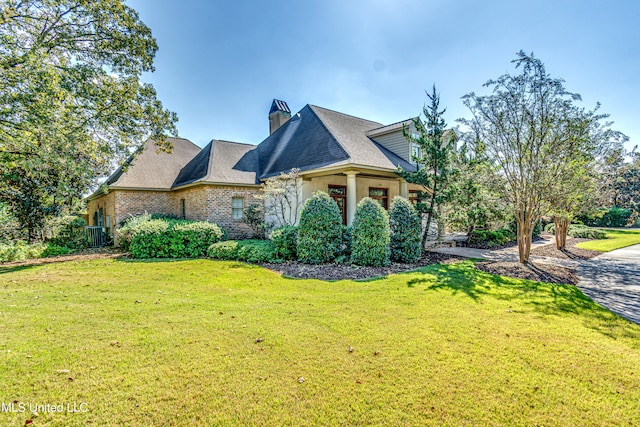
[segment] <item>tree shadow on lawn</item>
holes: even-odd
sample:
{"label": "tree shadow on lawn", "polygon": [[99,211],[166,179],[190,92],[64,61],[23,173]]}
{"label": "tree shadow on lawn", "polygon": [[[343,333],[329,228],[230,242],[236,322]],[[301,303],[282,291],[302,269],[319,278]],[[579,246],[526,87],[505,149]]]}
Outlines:
{"label": "tree shadow on lawn", "polygon": [[[530,308],[535,312],[544,316],[555,316],[578,315],[586,326],[612,338],[630,338],[635,340],[635,347],[640,348],[640,327],[602,307],[588,297],[574,285],[545,283],[524,279],[515,279],[491,274],[476,269],[470,261],[447,266],[435,265],[422,269],[422,273],[431,275],[431,277],[407,279],[407,286],[412,287],[421,284],[426,284],[426,291],[450,290],[454,295],[461,293],[477,302],[484,298],[490,298],[521,303]],[[435,284],[432,276],[436,277]]]}

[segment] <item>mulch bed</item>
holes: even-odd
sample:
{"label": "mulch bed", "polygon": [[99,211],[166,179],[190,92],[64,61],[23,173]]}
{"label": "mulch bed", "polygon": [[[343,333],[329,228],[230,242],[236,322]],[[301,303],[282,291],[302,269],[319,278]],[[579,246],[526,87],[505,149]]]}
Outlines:
{"label": "mulch bed", "polygon": [[547,264],[536,264],[532,263],[525,265],[515,262],[491,261],[482,261],[476,263],[476,268],[487,273],[521,279],[561,284],[569,284],[576,285],[578,282],[578,278],[574,271],[564,267]]}
{"label": "mulch bed", "polygon": [[555,243],[548,245],[532,249],[531,254],[533,256],[558,258],[561,259],[574,259],[579,260],[590,259],[602,253],[602,252],[580,248],[575,245],[581,242],[588,241],[593,239],[588,239],[567,237],[565,250],[557,250]]}
{"label": "mulch bed", "polygon": [[408,264],[393,263],[386,267],[363,267],[346,264],[326,264],[312,265],[291,261],[279,264],[267,263],[258,264],[264,267],[288,277],[309,279],[310,278],[324,280],[352,280],[372,278],[407,271],[434,264],[448,264],[460,261],[464,259],[460,257],[432,252],[426,252],[418,263]]}

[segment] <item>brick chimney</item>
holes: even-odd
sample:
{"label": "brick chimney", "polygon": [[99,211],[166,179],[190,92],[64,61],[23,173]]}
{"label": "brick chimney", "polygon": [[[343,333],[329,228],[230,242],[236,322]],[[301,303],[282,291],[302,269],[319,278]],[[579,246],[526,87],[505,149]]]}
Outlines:
{"label": "brick chimney", "polygon": [[281,126],[288,121],[291,117],[291,112],[286,102],[280,100],[274,99],[269,113],[269,120],[270,134],[272,134]]}

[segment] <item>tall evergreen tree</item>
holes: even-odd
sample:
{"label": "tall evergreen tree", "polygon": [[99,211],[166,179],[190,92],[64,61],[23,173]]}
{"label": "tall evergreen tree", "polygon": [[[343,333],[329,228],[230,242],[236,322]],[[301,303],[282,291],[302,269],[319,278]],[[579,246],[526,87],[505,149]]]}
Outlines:
{"label": "tall evergreen tree", "polygon": [[440,110],[440,96],[434,84],[431,94],[426,92],[431,104],[423,106],[424,121],[420,116],[413,118],[411,127],[403,126],[403,135],[419,150],[413,151],[412,160],[418,164],[417,172],[410,172],[399,168],[397,173],[409,183],[421,185],[424,189],[419,191],[416,208],[426,222],[422,237],[422,246],[425,247],[431,223],[439,219],[439,207],[448,202],[451,196],[450,185],[452,177],[452,161],[455,150],[455,133],[446,129],[446,123],[443,117],[446,109]]}

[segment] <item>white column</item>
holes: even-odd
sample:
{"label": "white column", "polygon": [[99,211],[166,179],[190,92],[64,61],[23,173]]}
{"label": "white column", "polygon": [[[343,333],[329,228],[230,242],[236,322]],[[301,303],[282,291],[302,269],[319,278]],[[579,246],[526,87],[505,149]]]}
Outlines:
{"label": "white column", "polygon": [[400,183],[400,196],[406,198],[408,198],[408,185],[407,181],[403,178],[397,178]]}
{"label": "white column", "polygon": [[347,171],[343,173],[347,176],[347,225],[352,225],[354,219],[357,202],[356,186],[357,182],[356,179],[356,175],[359,173],[355,171]]}

